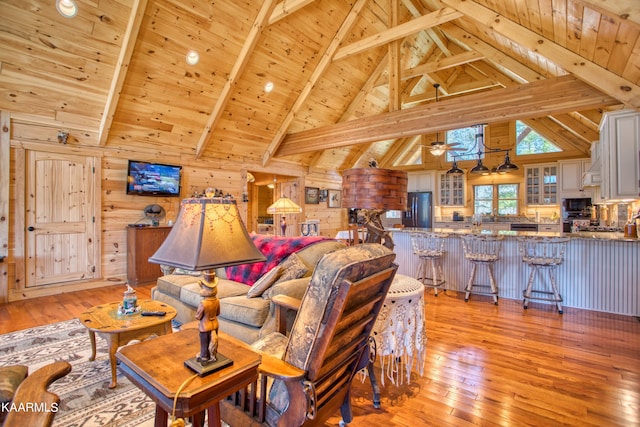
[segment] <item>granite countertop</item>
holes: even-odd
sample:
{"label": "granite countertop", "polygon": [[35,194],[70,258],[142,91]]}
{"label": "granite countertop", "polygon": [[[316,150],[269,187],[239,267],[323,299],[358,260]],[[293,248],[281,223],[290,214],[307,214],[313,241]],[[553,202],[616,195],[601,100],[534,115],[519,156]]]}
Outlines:
{"label": "granite countertop", "polygon": [[535,236],[540,237],[567,237],[573,239],[605,240],[610,241],[640,242],[640,239],[635,238],[626,238],[622,232],[583,232],[569,233],[547,232],[514,231],[504,230],[497,231],[483,230],[478,233],[470,229],[433,228],[420,228],[406,227],[404,228],[390,228],[386,230],[395,233],[437,232],[446,233],[454,235],[477,234],[488,235],[503,235],[506,237]]}

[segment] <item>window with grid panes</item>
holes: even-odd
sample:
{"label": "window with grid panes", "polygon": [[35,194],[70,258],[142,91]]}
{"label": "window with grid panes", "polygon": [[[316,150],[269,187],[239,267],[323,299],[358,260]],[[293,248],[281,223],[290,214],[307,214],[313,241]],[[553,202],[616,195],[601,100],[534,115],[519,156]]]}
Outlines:
{"label": "window with grid panes", "polygon": [[499,215],[518,215],[518,184],[496,184],[494,185],[480,185],[474,186],[474,214],[491,215],[495,212]]}

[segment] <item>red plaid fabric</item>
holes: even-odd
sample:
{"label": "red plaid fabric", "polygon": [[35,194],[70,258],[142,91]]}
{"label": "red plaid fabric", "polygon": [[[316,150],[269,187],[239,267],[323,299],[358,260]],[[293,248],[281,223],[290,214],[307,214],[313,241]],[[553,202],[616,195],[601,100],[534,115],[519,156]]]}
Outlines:
{"label": "red plaid fabric", "polygon": [[268,260],[262,262],[226,267],[226,274],[228,279],[243,283],[251,286],[263,275],[279,264],[288,256],[293,253],[298,251],[311,244],[330,239],[325,237],[319,236],[283,237],[279,237],[271,235],[254,235],[250,235],[255,245]]}

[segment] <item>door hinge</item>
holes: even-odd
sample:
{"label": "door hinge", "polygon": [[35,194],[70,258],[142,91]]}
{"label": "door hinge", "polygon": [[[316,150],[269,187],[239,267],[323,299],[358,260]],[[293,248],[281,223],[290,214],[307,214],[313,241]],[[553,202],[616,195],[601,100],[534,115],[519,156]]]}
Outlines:
{"label": "door hinge", "polygon": [[95,223],[95,216],[93,216],[92,219],[92,223],[96,224]]}
{"label": "door hinge", "polygon": [[96,269],[96,267],[94,266],[92,266],[92,273],[95,273]]}
{"label": "door hinge", "polygon": [[95,174],[95,166],[93,166],[92,169],[92,173]]}

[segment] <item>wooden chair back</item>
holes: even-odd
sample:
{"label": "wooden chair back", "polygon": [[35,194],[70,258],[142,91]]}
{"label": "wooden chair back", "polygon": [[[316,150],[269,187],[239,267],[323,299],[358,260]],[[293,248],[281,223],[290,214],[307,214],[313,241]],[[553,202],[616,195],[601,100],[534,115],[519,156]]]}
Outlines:
{"label": "wooden chair back", "polygon": [[365,228],[357,224],[350,223],[348,226],[349,235],[347,243],[348,246],[351,246],[363,243],[365,242]]}
{"label": "wooden chair back", "polygon": [[[262,340],[269,347],[269,340],[285,340],[285,351],[275,362],[263,353],[261,371],[275,379],[268,393],[268,401],[265,406],[265,399],[260,400],[261,406],[244,402],[244,408],[257,408],[254,412],[249,411],[249,419],[272,426],[320,425],[340,408],[344,422],[350,422],[352,418],[349,392],[352,381],[357,372],[365,366],[369,358],[369,338],[377,317],[396,272],[398,266],[392,262],[396,255],[380,244],[364,244],[328,253],[319,262],[305,294],[300,302],[297,316],[288,338],[276,333]],[[241,425],[255,425],[247,421],[232,417],[224,421]],[[356,258],[371,249],[376,254],[372,257],[351,262]],[[262,382],[261,390],[266,393],[266,375]],[[334,270],[333,274],[326,274],[330,268]]]}

